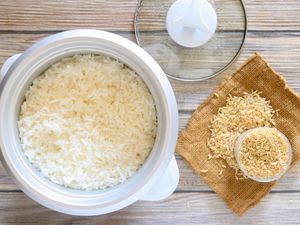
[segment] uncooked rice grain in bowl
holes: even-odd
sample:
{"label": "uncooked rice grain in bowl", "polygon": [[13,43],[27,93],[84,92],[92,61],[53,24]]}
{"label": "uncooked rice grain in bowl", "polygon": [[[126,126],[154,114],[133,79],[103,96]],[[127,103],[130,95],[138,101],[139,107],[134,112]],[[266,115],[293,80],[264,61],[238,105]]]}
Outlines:
{"label": "uncooked rice grain in bowl", "polygon": [[290,143],[286,136],[279,131],[275,128],[265,127],[260,127],[251,129],[245,132],[238,137],[235,144],[235,157],[240,168],[245,175],[250,178],[256,181],[261,182],[270,182],[279,179],[288,169],[292,159],[292,151]]}
{"label": "uncooked rice grain in bowl", "polygon": [[134,71],[116,60],[105,56],[86,54],[88,55],[76,55],[59,60],[34,80],[32,85],[25,94],[25,99],[21,107],[18,124],[20,137],[23,150],[29,160],[42,174],[53,182],[71,188],[88,190],[109,188],[123,182],[133,175],[142,165],[151,151],[156,137],[157,123],[156,108],[151,94],[144,82]]}

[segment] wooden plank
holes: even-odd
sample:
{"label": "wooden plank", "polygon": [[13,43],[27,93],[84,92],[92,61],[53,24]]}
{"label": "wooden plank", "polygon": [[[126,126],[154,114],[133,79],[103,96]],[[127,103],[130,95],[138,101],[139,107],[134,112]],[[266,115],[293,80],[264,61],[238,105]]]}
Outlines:
{"label": "wooden plank", "polygon": [[[67,0],[63,1],[57,0],[48,1],[22,0],[13,0],[11,1],[0,1],[0,30],[13,31],[19,30],[34,31],[46,31],[87,28],[114,30],[132,31],[134,14],[138,0],[130,0],[126,1],[118,0],[111,1],[107,0],[95,0],[91,1],[77,0]],[[251,0],[245,0],[246,7],[248,11],[249,30],[266,30],[270,31],[279,30],[289,31],[299,30],[300,24],[300,2],[297,0],[275,0],[271,1]],[[214,4],[219,6],[220,10],[219,19],[225,27],[230,29],[240,27],[235,16],[237,11],[235,6],[239,0],[214,0]],[[160,30],[165,24],[165,13],[173,0],[154,0],[156,1],[146,1],[151,4],[158,2],[161,7],[153,9],[153,7],[145,11],[144,19],[153,21],[152,26],[148,25],[148,29],[153,29]]]}
{"label": "wooden plank", "polygon": [[[211,188],[197,175],[194,172],[188,164],[187,162],[177,156],[177,160],[180,172],[180,181],[178,186],[177,191],[186,191],[184,192],[191,191],[195,191],[199,192],[204,191],[211,191]],[[281,178],[274,187],[271,192],[285,191],[287,192],[291,191],[295,191],[300,192],[300,164],[298,163],[294,167],[290,169],[290,171]]]}
{"label": "wooden plank", "polygon": [[[178,186],[177,191],[211,191],[211,188],[200,178],[194,172],[187,163],[187,162],[182,159],[178,154],[176,157],[180,172],[180,181]],[[298,163],[295,167],[290,170],[285,176],[280,179],[277,184],[272,191],[300,191],[300,164]],[[7,191],[15,191],[20,190],[14,183],[11,177],[7,175],[6,171],[0,162],[0,192]]]}
{"label": "wooden plank", "polygon": [[300,2],[297,0],[274,0],[270,1],[252,0],[246,0],[245,2],[249,17],[249,30],[261,30],[276,31],[299,30],[300,26],[300,13],[299,15],[300,7]]}
{"label": "wooden plank", "polygon": [[7,172],[4,168],[2,164],[2,162],[0,162],[0,192],[3,191],[12,191],[19,190],[19,189],[15,184],[11,177],[7,174]]}
{"label": "wooden plank", "polygon": [[[228,70],[213,78],[200,82],[180,82],[170,79],[170,80],[175,91],[179,102],[186,103],[184,104],[180,104],[180,110],[194,110],[197,105],[204,99],[197,96],[207,96],[223,81],[225,77],[231,74],[252,54],[256,51],[261,53],[274,69],[285,76],[288,84],[298,92],[300,92],[300,83],[299,74],[300,70],[299,66],[300,58],[300,32],[282,33],[261,33],[251,32],[248,35],[244,49],[238,59]],[[22,52],[35,42],[49,35],[48,33],[34,34],[0,34],[0,65],[11,55]],[[135,41],[134,35],[131,33],[119,33],[130,40]]]}
{"label": "wooden plank", "polygon": [[46,31],[84,28],[88,28],[112,30],[133,30],[132,24],[133,22],[133,13],[135,10],[137,4],[137,0],[124,1],[120,0],[108,1],[110,0],[95,0],[91,1],[79,0],[67,0],[63,1],[57,0],[51,1],[19,0],[12,1],[0,1],[0,24],[1,30],[8,30],[12,31],[21,30],[38,31],[42,30]]}
{"label": "wooden plank", "polygon": [[219,224],[246,225],[255,223],[256,225],[291,224],[299,224],[300,212],[300,198],[299,194],[276,193],[271,194],[264,198],[259,205],[248,211],[244,216],[239,217],[232,213],[225,204],[216,194],[210,193],[176,193],[166,200],[159,202],[138,202],[120,211],[105,215],[90,217],[77,217],[63,214],[49,210],[30,199],[22,193],[0,193],[0,216],[1,224],[10,225],[32,225],[49,224],[50,220],[52,224],[120,224],[124,225],[129,224],[136,225],[161,224],[159,225],[172,224]]}

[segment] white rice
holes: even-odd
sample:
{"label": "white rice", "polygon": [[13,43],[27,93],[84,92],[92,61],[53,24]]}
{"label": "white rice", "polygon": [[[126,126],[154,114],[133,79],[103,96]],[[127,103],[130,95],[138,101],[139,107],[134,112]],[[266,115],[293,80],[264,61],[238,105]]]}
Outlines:
{"label": "white rice", "polygon": [[142,165],[152,149],[156,135],[157,122],[156,111],[153,99],[146,85],[136,73],[121,63],[109,57],[92,55],[77,55],[60,60],[51,66],[42,74],[33,81],[33,85],[27,91],[22,105],[18,123],[21,142],[25,154],[33,165],[46,177],[55,183],[77,189],[105,189],[123,182],[133,175]]}

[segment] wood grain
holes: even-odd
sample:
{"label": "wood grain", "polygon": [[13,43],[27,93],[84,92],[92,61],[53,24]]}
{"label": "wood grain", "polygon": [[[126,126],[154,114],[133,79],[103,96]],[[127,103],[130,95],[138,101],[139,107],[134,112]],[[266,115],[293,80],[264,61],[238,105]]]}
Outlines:
{"label": "wood grain", "polygon": [[8,224],[21,225],[28,224],[32,225],[51,224],[92,224],[131,225],[144,225],[157,224],[161,225],[172,224],[215,224],[246,225],[254,224],[258,225],[291,224],[299,224],[300,212],[300,196],[296,195],[291,199],[291,194],[285,193],[273,193],[264,198],[258,206],[246,213],[243,217],[239,217],[233,214],[219,197],[212,193],[178,193],[174,194],[167,200],[160,202],[138,202],[118,212],[112,213],[107,215],[91,217],[74,217],[57,213],[37,204],[22,193],[0,193],[0,217],[2,225]]}
{"label": "wood grain", "polygon": [[[175,194],[165,201],[157,202],[138,202],[120,211],[103,216],[91,217],[76,217],[65,215],[49,210],[33,201],[22,193],[15,185],[0,163],[0,224],[21,225],[60,224],[146,224],[273,224],[300,224],[300,167],[299,163],[286,174],[273,189],[272,193],[262,199],[261,203],[241,217],[234,215],[225,204],[193,171],[181,157],[177,155],[177,160],[180,171],[180,182]],[[23,51],[36,41],[55,32],[69,29],[86,28],[102,29],[115,32],[134,41],[133,24],[134,13],[138,0],[54,0],[50,1],[42,0],[12,0],[8,1],[0,1],[0,66],[9,56]],[[225,72],[207,81],[189,83],[170,80],[175,92],[180,113],[180,128],[183,129],[195,108],[204,101],[223,80],[232,73],[252,54],[256,51],[260,52],[276,71],[284,75],[288,84],[300,94],[300,0],[244,0],[248,13],[249,31],[243,51],[237,61]],[[235,10],[229,2],[239,0],[211,0],[217,4],[222,3],[220,15],[224,23],[218,28],[227,32],[237,31],[241,28],[241,24],[237,23]],[[143,28],[147,30],[161,31],[165,21],[161,13],[167,10],[170,0],[160,0],[162,8],[156,10],[149,8],[142,19],[150,21],[154,18],[156,22]],[[235,38],[229,38],[228,46],[237,44]],[[158,0],[150,0],[150,4]],[[158,32],[150,34],[162,35]]]}
{"label": "wood grain", "polygon": [[[94,0],[90,1],[80,0],[64,0],[66,1],[56,0],[49,1],[43,0],[38,1],[32,0],[12,0],[8,1],[0,1],[0,30],[7,31],[25,30],[28,31],[47,31],[86,28],[103,29],[113,31],[132,31],[133,27],[132,23],[134,13],[138,0],[126,0],[128,1],[116,0],[112,1],[106,0]],[[300,16],[299,12],[300,8],[298,0],[274,0],[270,1],[254,0],[245,0],[246,7],[248,11],[249,30],[278,31],[292,31],[299,30],[300,24]],[[232,23],[232,1],[226,0],[227,4],[225,3],[222,10],[222,18]],[[161,29],[161,26],[166,22],[159,16],[156,20],[157,29]],[[165,10],[169,5],[170,0],[164,0],[160,1],[162,6],[161,10]],[[148,17],[155,14],[153,10],[149,10]],[[214,0],[219,1],[225,2],[223,0]]]}
{"label": "wood grain", "polygon": [[[298,92],[300,92],[300,69],[299,65],[300,59],[300,31],[298,32],[278,33],[268,32],[262,33],[252,32],[248,34],[243,52],[235,63],[225,72],[211,79],[200,82],[180,82],[170,79],[179,103],[186,102],[186,104],[179,104],[179,110],[194,110],[197,105],[223,81],[225,77],[231,74],[252,54],[257,51],[261,53],[272,67],[278,72],[284,75],[288,84]],[[35,42],[49,35],[49,33],[29,34],[20,33],[16,34],[12,33],[8,33],[4,34],[0,34],[0,65],[11,55],[22,52]],[[116,32],[133,41],[135,41],[134,35],[132,33]]]}

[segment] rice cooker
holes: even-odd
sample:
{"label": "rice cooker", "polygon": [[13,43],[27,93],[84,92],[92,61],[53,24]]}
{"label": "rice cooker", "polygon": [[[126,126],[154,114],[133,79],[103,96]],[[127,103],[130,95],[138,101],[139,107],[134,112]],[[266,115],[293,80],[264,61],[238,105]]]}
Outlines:
{"label": "rice cooker", "polygon": [[[2,80],[0,86],[0,136],[1,158],[3,164],[19,188],[30,197],[42,205],[54,210],[67,214],[84,216],[104,214],[119,210],[139,200],[148,201],[155,201],[165,199],[173,193],[178,183],[179,173],[174,154],[178,132],[178,113],[176,101],[172,88],[164,72],[152,57],[145,51],[134,43],[116,34],[97,30],[86,30],[82,29],[63,32],[55,34],[43,39],[32,46],[23,53],[12,56],[4,64],[1,70]],[[106,55],[116,59],[127,65],[139,74],[148,87],[156,103],[158,123],[157,136],[152,151],[143,165],[133,176],[123,183],[108,189],[87,191],[67,188],[52,182],[43,176],[26,158],[21,147],[17,123],[20,109],[25,93],[35,78],[51,65],[62,58],[77,54],[84,54],[87,53]]]}

